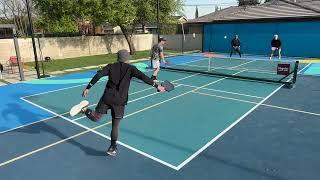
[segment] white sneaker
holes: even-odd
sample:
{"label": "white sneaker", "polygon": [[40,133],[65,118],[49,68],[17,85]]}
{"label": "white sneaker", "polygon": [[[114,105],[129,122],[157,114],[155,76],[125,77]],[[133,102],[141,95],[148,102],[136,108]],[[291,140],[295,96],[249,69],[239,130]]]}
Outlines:
{"label": "white sneaker", "polygon": [[112,146],[112,145],[108,148],[107,153],[108,155],[109,153],[109,155],[114,157],[115,156],[117,155],[117,146]]}
{"label": "white sneaker", "polygon": [[70,116],[72,116],[72,117],[78,114],[82,111],[82,109],[88,106],[89,104],[90,103],[86,100],[84,100],[82,101],[78,104],[72,107],[70,111]]}

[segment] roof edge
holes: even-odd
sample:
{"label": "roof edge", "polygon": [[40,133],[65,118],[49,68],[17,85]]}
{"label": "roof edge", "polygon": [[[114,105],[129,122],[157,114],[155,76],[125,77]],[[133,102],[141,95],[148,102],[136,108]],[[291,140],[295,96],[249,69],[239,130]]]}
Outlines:
{"label": "roof edge", "polygon": [[298,21],[296,20],[303,21],[319,21],[320,19],[320,15],[319,17],[309,16],[305,16],[303,17],[290,17],[272,18],[266,18],[248,19],[236,19],[224,20],[220,20],[197,22],[188,22],[185,24],[205,24],[218,23],[216,24],[223,23],[229,23],[238,22],[242,23],[253,22],[271,22],[288,21]]}
{"label": "roof edge", "polygon": [[314,8],[300,4],[301,3],[297,3],[287,0],[278,0],[289,4],[296,6],[309,10],[313,11],[317,13],[320,13],[320,10],[318,10]]}

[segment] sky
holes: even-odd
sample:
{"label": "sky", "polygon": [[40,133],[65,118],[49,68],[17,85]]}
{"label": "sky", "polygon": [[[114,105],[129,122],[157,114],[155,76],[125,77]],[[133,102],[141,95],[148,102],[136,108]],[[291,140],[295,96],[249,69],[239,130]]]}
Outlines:
{"label": "sky", "polygon": [[[200,16],[214,12],[215,8],[215,5],[217,5],[222,8],[225,8],[231,6],[236,6],[237,4],[237,0],[184,0],[184,5],[185,3],[184,9],[184,13],[187,17],[189,19],[194,19],[195,17],[196,6],[194,5],[198,5],[198,9],[199,15]],[[193,6],[190,6],[191,5]]]}

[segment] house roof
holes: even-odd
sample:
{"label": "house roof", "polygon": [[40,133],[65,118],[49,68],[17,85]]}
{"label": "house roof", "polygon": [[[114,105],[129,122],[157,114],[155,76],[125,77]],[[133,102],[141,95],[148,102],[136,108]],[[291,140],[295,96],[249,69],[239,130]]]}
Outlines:
{"label": "house roof", "polygon": [[173,17],[177,22],[178,23],[184,23],[188,21],[188,19],[184,16],[173,16]]}
{"label": "house roof", "polygon": [[205,15],[195,19],[189,20],[188,23],[199,23],[214,22],[223,21],[242,20],[246,20],[269,19],[274,19],[297,18],[313,18],[315,17],[320,18],[320,0],[296,0],[296,2],[291,1],[287,0],[273,0],[273,1],[259,5],[235,7],[235,6],[231,7],[215,12]]}

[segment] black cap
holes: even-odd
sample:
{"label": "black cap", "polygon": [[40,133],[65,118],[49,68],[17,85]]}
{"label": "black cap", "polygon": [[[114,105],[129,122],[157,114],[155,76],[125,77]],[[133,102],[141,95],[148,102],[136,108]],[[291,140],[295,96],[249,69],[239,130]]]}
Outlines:
{"label": "black cap", "polygon": [[166,41],[166,39],[162,37],[160,37],[159,40],[159,42],[164,41]]}
{"label": "black cap", "polygon": [[130,56],[129,52],[127,50],[123,49],[121,51],[120,49],[117,53],[117,57],[118,55],[117,60],[120,62],[125,62],[129,60]]}

